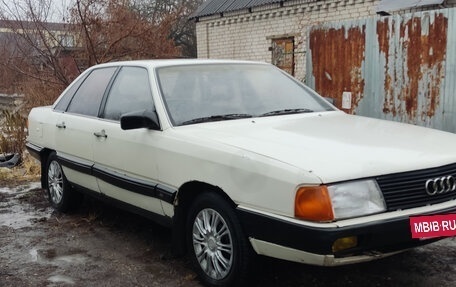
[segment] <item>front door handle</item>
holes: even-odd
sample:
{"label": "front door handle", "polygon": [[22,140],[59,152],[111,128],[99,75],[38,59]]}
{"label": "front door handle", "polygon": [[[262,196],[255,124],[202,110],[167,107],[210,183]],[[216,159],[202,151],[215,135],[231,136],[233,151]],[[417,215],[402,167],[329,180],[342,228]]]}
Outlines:
{"label": "front door handle", "polygon": [[99,132],[94,132],[94,135],[98,138],[107,138],[107,136],[105,131],[104,129]]}
{"label": "front door handle", "polygon": [[56,127],[60,129],[61,128],[65,129],[66,127],[65,122],[60,122],[62,123],[58,123],[57,122]]}

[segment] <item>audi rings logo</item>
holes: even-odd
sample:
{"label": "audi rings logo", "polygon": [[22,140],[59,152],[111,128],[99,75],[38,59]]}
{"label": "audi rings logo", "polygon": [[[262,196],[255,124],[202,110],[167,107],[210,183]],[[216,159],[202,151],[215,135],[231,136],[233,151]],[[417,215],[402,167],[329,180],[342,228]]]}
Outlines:
{"label": "audi rings logo", "polygon": [[451,176],[446,176],[427,180],[425,184],[425,188],[428,195],[432,196],[438,194],[442,194],[455,191],[456,189],[456,181],[454,177],[450,175]]}

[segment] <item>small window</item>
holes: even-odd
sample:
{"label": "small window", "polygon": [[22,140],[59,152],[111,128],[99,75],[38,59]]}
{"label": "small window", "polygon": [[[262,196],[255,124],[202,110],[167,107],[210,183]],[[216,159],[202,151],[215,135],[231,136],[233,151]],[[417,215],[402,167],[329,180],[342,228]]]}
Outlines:
{"label": "small window", "polygon": [[59,35],[58,39],[61,46],[69,48],[70,47],[74,47],[75,45],[74,40],[74,36],[72,35]]}
{"label": "small window", "polygon": [[62,112],[65,112],[75,93],[85,78],[86,77],[80,77],[80,78],[75,81],[77,82],[72,83],[71,86],[60,99],[56,105],[55,106],[54,110]]}
{"label": "small window", "polygon": [[293,36],[288,38],[274,39],[272,41],[272,63],[276,66],[285,71],[291,75],[294,75],[294,40]]}
{"label": "small window", "polygon": [[154,107],[147,69],[137,67],[123,67],[116,77],[109,93],[106,103],[103,117],[107,119],[118,121],[123,114],[135,111],[145,110],[154,111]]}
{"label": "small window", "polygon": [[80,87],[77,91],[70,104],[68,110],[68,112],[87,115],[90,116],[97,116],[101,102],[107,86],[109,82],[117,68],[118,67],[110,67],[108,68],[102,68],[93,70],[87,77]]}

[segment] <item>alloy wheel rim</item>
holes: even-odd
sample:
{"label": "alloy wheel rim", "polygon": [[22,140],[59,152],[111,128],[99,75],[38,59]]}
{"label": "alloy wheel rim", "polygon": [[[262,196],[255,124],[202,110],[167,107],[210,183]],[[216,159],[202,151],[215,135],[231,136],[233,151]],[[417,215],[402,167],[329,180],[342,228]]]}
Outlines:
{"label": "alloy wheel rim", "polygon": [[63,192],[63,173],[61,167],[56,161],[52,161],[49,166],[48,171],[48,186],[52,202],[53,202],[57,204],[62,200]]}
{"label": "alloy wheel rim", "polygon": [[200,211],[196,217],[193,224],[193,235],[192,233],[194,251],[199,265],[206,275],[213,279],[218,280],[225,278],[229,273],[232,267],[233,261],[233,243],[231,233],[223,217],[216,211],[208,208],[207,208]]}

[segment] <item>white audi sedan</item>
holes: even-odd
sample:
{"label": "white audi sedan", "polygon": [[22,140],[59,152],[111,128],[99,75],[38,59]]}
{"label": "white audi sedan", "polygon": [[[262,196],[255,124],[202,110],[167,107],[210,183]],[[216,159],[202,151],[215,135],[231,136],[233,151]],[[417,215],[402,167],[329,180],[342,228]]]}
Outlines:
{"label": "white audi sedan", "polygon": [[30,113],[27,149],[42,162],[42,187],[48,190],[50,203],[58,210],[64,212],[76,207],[83,194],[89,194],[150,218],[173,229],[174,248],[178,254],[188,253],[202,282],[211,286],[239,285],[246,280],[255,254],[321,266],[331,266],[367,261],[435,241],[442,237],[413,238],[410,218],[424,215],[442,215],[456,212],[456,134],[404,124],[349,115],[337,109],[313,91],[272,65],[258,62],[218,60],[156,60],[108,63],[89,68],[68,87],[52,106],[34,108]]}

